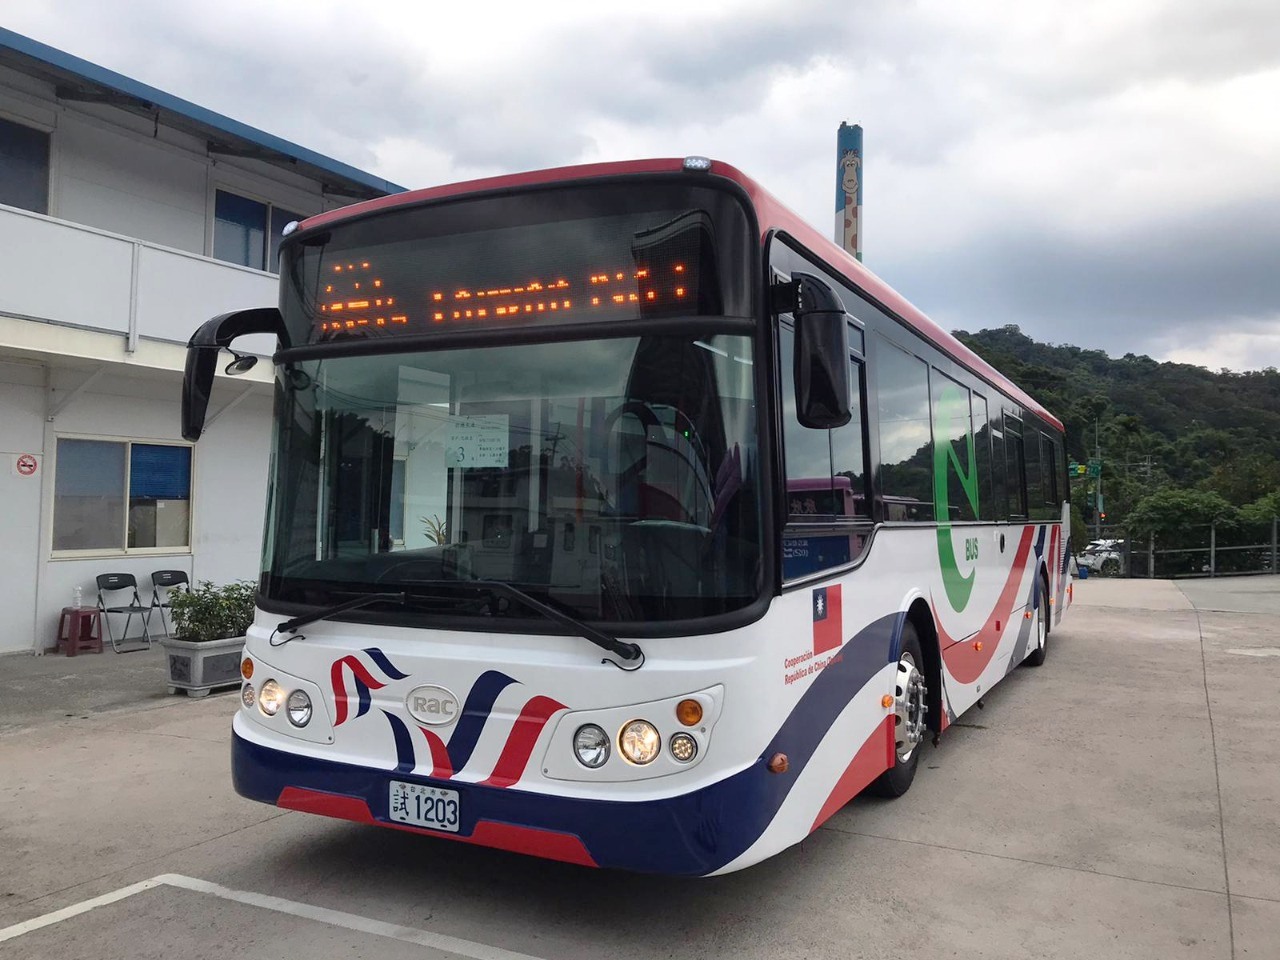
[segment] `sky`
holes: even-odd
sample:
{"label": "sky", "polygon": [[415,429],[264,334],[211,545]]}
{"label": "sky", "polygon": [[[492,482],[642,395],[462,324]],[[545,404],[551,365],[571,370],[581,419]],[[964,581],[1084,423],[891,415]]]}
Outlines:
{"label": "sky", "polygon": [[1280,4],[1272,0],[1079,0],[1071,4],[936,0],[647,0],[641,5],[562,0],[443,3],[225,0],[213,5],[166,0],[26,0],[0,8],[1,25],[406,186],[419,187],[501,173],[594,161],[697,154],[723,159],[750,174],[822,231],[834,232],[837,129],[842,120],[864,126],[864,263],[939,323],[954,331],[1016,324],[1037,340],[1237,370],[1280,366]]}

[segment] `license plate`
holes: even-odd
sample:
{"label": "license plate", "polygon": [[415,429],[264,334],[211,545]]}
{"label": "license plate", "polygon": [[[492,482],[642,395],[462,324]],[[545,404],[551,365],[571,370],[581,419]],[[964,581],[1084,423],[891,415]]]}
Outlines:
{"label": "license plate", "polygon": [[449,832],[458,832],[460,824],[460,794],[456,791],[397,781],[390,781],[389,817],[394,821]]}

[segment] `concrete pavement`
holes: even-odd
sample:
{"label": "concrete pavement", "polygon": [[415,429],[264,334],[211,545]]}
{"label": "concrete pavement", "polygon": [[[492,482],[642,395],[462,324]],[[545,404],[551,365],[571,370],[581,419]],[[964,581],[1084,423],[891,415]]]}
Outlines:
{"label": "concrete pavement", "polygon": [[[496,958],[502,950],[537,958],[810,957],[1280,958],[1280,748],[1269,734],[1280,683],[1279,591],[1261,586],[1239,592],[1239,581],[1184,583],[1095,580],[1075,584],[1077,603],[1051,641],[1046,666],[1016,671],[927,753],[913,790],[895,802],[859,797],[798,847],[745,872],[699,882],[594,871],[284,811],[243,801],[230,791],[226,747],[234,695],[196,701],[159,697],[69,717],[28,712],[0,741],[0,929],[169,873],[219,885],[227,897],[164,884],[0,943],[3,957],[202,957],[214,954]],[[0,724],[10,719],[4,661],[0,660]],[[442,950],[438,936],[456,937],[463,953]],[[275,909],[239,895],[280,897]],[[376,927],[342,925],[335,910]]]}

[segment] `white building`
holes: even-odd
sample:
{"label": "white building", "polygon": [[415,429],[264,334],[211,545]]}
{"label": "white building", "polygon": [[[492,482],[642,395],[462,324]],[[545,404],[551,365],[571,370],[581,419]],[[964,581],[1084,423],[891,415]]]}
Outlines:
{"label": "white building", "polygon": [[[132,573],[149,602],[152,571],[175,568],[218,583],[257,578],[270,439],[271,369],[269,362],[234,380],[219,375],[209,412],[209,426],[197,450],[181,440],[178,410],[186,341],[200,323],[225,310],[278,302],[273,259],[284,224],[350,202],[404,189],[395,185],[9,31],[0,28],[0,611],[0,653],[54,648],[59,614],[80,585],[87,603],[95,599],[97,574]],[[269,354],[269,340],[250,347]]]}

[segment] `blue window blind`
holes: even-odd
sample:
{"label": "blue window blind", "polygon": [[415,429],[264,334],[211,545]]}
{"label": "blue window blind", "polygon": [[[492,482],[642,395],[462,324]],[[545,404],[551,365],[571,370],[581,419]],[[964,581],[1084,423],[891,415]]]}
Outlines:
{"label": "blue window blind", "polygon": [[133,443],[130,452],[130,500],[188,500],[190,496],[191,464],[191,451],[189,447],[152,445]]}
{"label": "blue window blind", "polygon": [[43,214],[48,212],[49,148],[49,133],[5,120],[0,119],[0,203]]}
{"label": "blue window blind", "polygon": [[267,218],[267,205],[229,192],[217,190],[215,203],[214,258],[263,270],[266,250]]}

